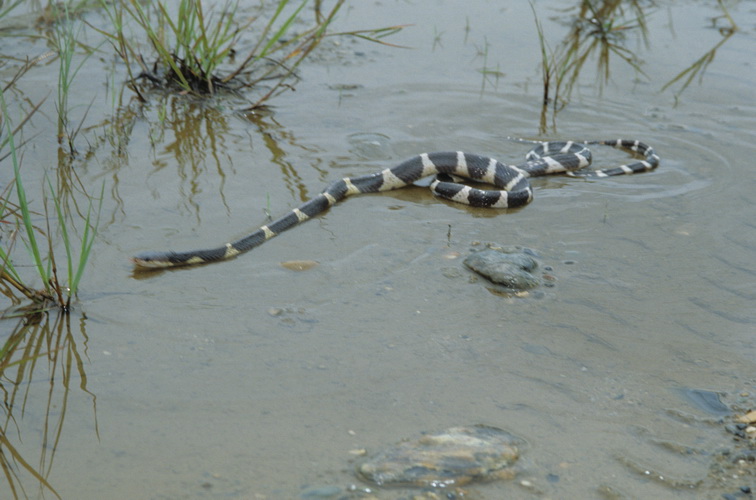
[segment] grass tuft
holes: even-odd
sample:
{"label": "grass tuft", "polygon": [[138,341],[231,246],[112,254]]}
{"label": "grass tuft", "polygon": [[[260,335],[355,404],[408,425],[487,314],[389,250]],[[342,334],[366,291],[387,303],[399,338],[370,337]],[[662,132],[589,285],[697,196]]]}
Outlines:
{"label": "grass tuft", "polygon": [[[58,276],[53,247],[52,232],[48,219],[46,232],[33,225],[33,214],[21,173],[21,163],[15,143],[14,130],[9,116],[4,94],[0,88],[0,109],[5,118],[3,125],[7,134],[2,144],[9,149],[8,156],[12,162],[14,181],[0,199],[0,218],[4,223],[15,225],[13,236],[6,248],[0,248],[0,281],[14,289],[43,309],[56,306],[66,312],[70,309],[72,299],[76,294],[85,267],[90,255],[97,228],[104,190],[104,185],[99,198],[100,202],[94,222],[93,219],[93,203],[90,197],[87,213],[84,219],[84,228],[79,240],[78,259],[74,260],[75,252],[73,248],[70,227],[58,195],[47,178],[47,182],[54,202],[57,219],[57,229],[62,236],[67,265],[67,279],[64,286]],[[14,243],[19,234],[38,277],[42,283],[42,288],[35,288],[26,283],[11,257],[14,249]],[[9,198],[15,192],[16,202],[12,204]]]}
{"label": "grass tuft", "polygon": [[93,51],[90,47],[86,47],[87,53],[74,65],[75,48],[83,46],[79,40],[82,29],[82,24],[73,18],[69,10],[69,2],[61,2],[50,7],[55,20],[50,41],[59,60],[59,65],[56,106],[58,117],[58,142],[67,146],[70,155],[76,155],[76,149],[74,143],[82,124],[75,128],[70,127],[69,117],[70,113],[69,94],[75,78]]}
{"label": "grass tuft", "polygon": [[[610,77],[610,63],[613,58],[617,58],[632,67],[636,73],[648,79],[636,55],[624,46],[626,33],[633,30],[638,30],[642,38],[646,41],[647,28],[643,8],[638,0],[629,0],[625,3],[619,0],[608,0],[604,2],[581,2],[568,34],[556,49],[552,49],[547,43],[544,31],[532,1],[531,6],[535,20],[536,29],[541,51],[541,68],[543,87],[543,106],[541,122],[541,132],[545,133],[548,108],[552,107],[554,121],[558,112],[569,102],[573,89],[588,61],[595,60],[597,65],[596,74],[600,92]],[[625,20],[628,15],[627,10],[635,16]]]}
{"label": "grass tuft", "polygon": [[[391,46],[383,39],[404,28],[400,26],[329,34],[327,30],[346,1],[338,0],[328,12],[322,12],[320,2],[315,2],[315,23],[304,29],[295,29],[303,24],[303,13],[310,0],[299,1],[279,0],[266,22],[262,14],[240,22],[239,2],[230,0],[206,10],[201,0],[179,0],[174,14],[166,2],[160,1],[145,4],[138,0],[123,0],[117,3],[100,0],[113,25],[113,30],[95,29],[109,40],[129,69],[130,86],[141,99],[145,99],[145,82],[163,89],[196,96],[211,96],[223,90],[237,93],[257,86],[263,82],[273,82],[247,109],[255,109],[276,95],[290,88],[296,69],[327,36],[352,36]],[[124,33],[128,21],[135,23],[138,29],[148,41],[154,52],[153,63],[147,64],[136,43]],[[251,47],[238,65],[232,62],[238,58],[236,51],[242,36],[255,32]],[[131,67],[135,64],[139,66],[139,73]]]}

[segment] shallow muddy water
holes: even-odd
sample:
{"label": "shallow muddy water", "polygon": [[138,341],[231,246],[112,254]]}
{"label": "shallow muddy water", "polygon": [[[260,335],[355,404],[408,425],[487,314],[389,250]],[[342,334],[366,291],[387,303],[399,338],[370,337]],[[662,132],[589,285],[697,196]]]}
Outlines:
{"label": "shallow muddy water", "polygon": [[[541,51],[530,4],[479,0],[467,2],[355,2],[336,20],[335,31],[399,24],[411,25],[388,41],[408,48],[387,47],[347,38],[329,38],[301,68],[296,90],[277,97],[270,112],[252,116],[234,112],[239,102],[196,103],[180,97],[138,105],[125,89],[120,108],[110,98],[126,74],[110,53],[88,60],[70,97],[83,124],[74,170],[93,193],[106,183],[101,228],[70,324],[59,326],[69,336],[67,366],[38,362],[33,375],[18,382],[6,370],[2,382],[5,394],[19,391],[3,429],[8,443],[65,499],[202,498],[297,499],[356,486],[382,499],[411,498],[408,491],[375,488],[354,476],[359,450],[373,451],[421,433],[462,425],[483,424],[505,429],[528,443],[515,479],[468,485],[453,498],[717,498],[755,488],[753,462],[740,464],[720,452],[739,446],[724,425],[756,399],[756,269],[754,135],[756,127],[755,12],[752,1],[727,3],[739,30],[730,33],[715,2],[664,2],[646,9],[647,41],[634,29],[625,30],[622,46],[635,54],[642,73],[612,54],[608,82],[598,82],[595,57],[589,58],[564,110],[542,116]],[[135,274],[128,258],[140,251],[213,247],[245,234],[318,194],[331,180],[379,171],[423,151],[464,150],[519,164],[530,147],[507,139],[643,139],[662,157],[656,172],[588,181],[558,176],[533,180],[535,200],[523,209],[503,211],[471,208],[438,200],[424,186],[353,198],[233,261],[193,269]],[[464,257],[487,242],[531,248],[556,281],[521,298],[495,293],[461,264]],[[23,161],[27,186],[39,186],[59,162],[52,114],[31,121]],[[565,38],[573,11],[556,1],[532,4],[553,49]],[[51,61],[24,75],[17,98],[36,102],[54,88],[58,67]],[[15,57],[35,56],[48,50],[40,39],[20,37],[1,41]],[[22,466],[14,483],[30,498],[55,497]],[[714,48],[710,64],[688,85],[663,86]],[[595,164],[605,168],[631,160],[625,153],[596,145]],[[280,263],[295,260],[317,261],[311,269],[295,272]],[[7,29],[30,37],[39,28],[23,27],[23,18]],[[7,318],[0,325],[3,339],[17,326]],[[0,187],[13,181],[4,159]],[[73,372],[67,383],[60,383],[60,369]],[[7,477],[0,475],[0,490],[11,491]]]}

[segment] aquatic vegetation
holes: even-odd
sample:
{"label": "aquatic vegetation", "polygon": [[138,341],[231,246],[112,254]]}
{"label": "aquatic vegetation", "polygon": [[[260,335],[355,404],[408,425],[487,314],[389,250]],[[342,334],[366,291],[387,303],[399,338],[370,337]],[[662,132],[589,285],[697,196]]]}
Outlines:
{"label": "aquatic vegetation", "polygon": [[0,19],[1,19],[10,13],[25,0],[16,0],[11,2],[6,5],[0,3]]}
{"label": "aquatic vegetation", "polygon": [[719,32],[722,34],[722,39],[689,66],[669,81],[662,88],[662,92],[677,83],[681,81],[681,86],[675,94],[676,101],[682,92],[697,78],[701,81],[709,65],[714,61],[718,49],[722,47],[734,33],[738,32],[738,26],[730,15],[722,0],[718,0],[718,4],[723,12],[721,16],[713,19],[714,27],[717,27],[718,19],[727,19],[728,26],[718,27]]}
{"label": "aquatic vegetation", "polygon": [[[141,82],[146,81],[159,87],[199,96],[213,95],[222,90],[238,93],[244,89],[252,88],[263,82],[275,82],[250,105],[250,109],[257,108],[274,96],[290,88],[289,81],[295,77],[295,70],[327,36],[350,35],[381,43],[383,38],[400,30],[401,26],[329,34],[328,28],[346,1],[338,0],[328,12],[322,12],[320,2],[315,2],[315,23],[306,29],[294,29],[302,23],[302,13],[309,0],[303,0],[297,5],[287,0],[278,0],[272,14],[265,15],[262,11],[245,21],[239,22],[239,3],[228,1],[207,11],[200,0],[180,0],[175,14],[163,1],[145,4],[137,0],[124,0],[119,2],[102,2],[115,30],[97,30],[109,39],[121,59],[126,63],[130,78],[130,88],[146,101]],[[125,34],[125,25],[128,20],[135,22],[146,37],[155,53],[154,62],[148,66],[136,42]],[[254,33],[255,41],[240,63],[233,65],[231,61],[237,59],[237,50],[242,34]],[[134,64],[139,65],[140,71],[135,75]]]}
{"label": "aquatic vegetation", "polygon": [[[44,216],[33,209],[21,173],[21,154],[19,150],[28,140],[17,140],[21,130],[38,111],[45,99],[33,105],[15,125],[5,99],[6,93],[38,60],[31,60],[24,63],[0,91],[0,161],[11,160],[13,179],[0,194],[0,293],[11,301],[12,306],[0,314],[0,319],[18,318],[16,325],[0,346],[0,388],[3,392],[4,425],[0,429],[0,467],[8,493],[13,498],[30,498],[24,486],[30,479],[55,498],[62,498],[47,479],[61,438],[72,374],[79,375],[81,389],[90,395],[94,405],[94,395],[87,390],[83,363],[70,327],[71,302],[77,290],[91,253],[99,217],[99,205],[95,216],[93,200],[88,197],[89,205],[83,220],[84,228],[79,236],[74,236],[78,223],[63,203],[66,194],[53,187],[52,181],[46,175],[47,188],[43,190],[43,198],[52,200],[55,217],[47,217],[49,202],[44,202]],[[49,387],[47,413],[41,432],[40,457],[36,460],[29,460],[17,444],[23,412],[13,415],[13,409],[26,404],[30,388],[25,382],[33,379],[33,371],[46,370]],[[66,279],[61,279],[56,260],[56,241],[60,238],[64,247]],[[24,271],[25,265],[16,262],[31,260],[42,287],[33,287],[34,276]],[[26,250],[26,258],[17,249],[20,243]],[[42,229],[36,221],[42,218],[46,221]],[[50,315],[49,309],[57,309],[57,315]],[[14,253],[20,253],[19,259],[13,259]],[[78,252],[74,247],[78,238]]]}
{"label": "aquatic vegetation", "polygon": [[[0,249],[0,282],[15,308],[25,300],[30,302],[32,311],[56,306],[67,312],[76,294],[92,250],[99,219],[98,200],[77,178],[70,162],[77,156],[76,139],[82,130],[91,102],[77,124],[72,123],[70,113],[77,105],[68,101],[77,76],[95,51],[102,51],[102,42],[94,48],[84,43],[89,27],[104,37],[125,64],[129,86],[142,101],[146,100],[146,86],[155,85],[173,95],[212,96],[226,90],[237,96],[263,82],[265,86],[248,108],[257,108],[274,96],[290,88],[296,69],[326,36],[349,35],[385,44],[383,38],[402,28],[398,27],[342,33],[329,33],[328,28],[346,1],[339,0],[326,12],[315,2],[313,24],[306,28],[303,16],[309,0],[264,2],[254,16],[244,18],[237,2],[230,1],[208,8],[199,0],[181,0],[174,11],[172,2],[127,0],[113,1],[50,2],[33,14],[34,24],[43,28],[50,50],[34,59],[24,61],[2,89],[2,131],[0,145],[0,160],[10,161],[14,178],[0,196],[0,229],[4,232]],[[10,113],[6,104],[6,92],[19,89],[25,73],[48,57],[58,57],[58,80],[54,94],[58,143],[61,151],[55,181],[44,175],[41,189],[42,205],[34,208],[23,177],[21,149],[27,141],[20,136],[21,129],[42,106],[46,98],[25,111]],[[138,37],[127,36],[127,24],[134,25],[145,34],[155,54],[155,62],[147,66]],[[95,16],[111,25],[97,28],[82,17],[97,7],[101,10]],[[253,44],[245,39],[248,54],[242,60],[237,53],[242,36],[254,36]],[[19,0],[0,8],[1,19],[23,4]],[[21,262],[24,249],[34,272],[31,277]],[[78,207],[75,196],[87,198],[84,207]]]}
{"label": "aquatic vegetation", "polygon": [[59,68],[56,107],[58,115],[58,143],[64,143],[68,145],[69,154],[74,155],[76,151],[74,143],[83,123],[83,118],[77,128],[72,128],[69,119],[70,106],[69,101],[70,90],[76,76],[91,54],[93,50],[87,47],[87,54],[74,66],[74,58],[75,48],[83,46],[79,40],[82,27],[81,23],[75,21],[70,14],[68,5],[64,1],[59,7],[55,6],[52,10],[59,11],[56,15],[56,20],[53,24],[54,30],[50,39],[59,60]]}
{"label": "aquatic vegetation", "polygon": [[[569,103],[572,92],[588,62],[596,61],[596,82],[600,93],[610,78],[610,62],[615,58],[630,66],[636,74],[647,80],[651,80],[643,70],[640,58],[626,46],[627,35],[634,31],[647,46],[648,29],[646,21],[650,10],[656,5],[633,0],[581,0],[574,10],[568,33],[556,48],[549,46],[535,7],[531,3],[541,52],[541,68],[543,92],[543,109],[541,119],[541,132],[546,132],[548,108],[552,109],[552,118]],[[739,29],[722,0],[716,2],[723,14],[712,19],[713,26],[722,34],[722,39],[661,87],[662,93],[679,82],[680,86],[674,95],[675,99],[697,78],[700,82],[710,64],[714,61],[717,51]],[[720,20],[724,20],[725,25],[719,26]]]}
{"label": "aquatic vegetation", "polygon": [[574,87],[587,63],[595,60],[599,93],[610,78],[610,63],[613,56],[618,58],[633,68],[636,73],[647,78],[636,55],[624,45],[626,34],[631,31],[638,31],[645,41],[647,33],[645,6],[636,0],[626,2],[622,0],[611,0],[593,1],[583,0],[578,6],[570,24],[570,30],[555,50],[549,45],[534,6],[531,4],[535,20],[537,34],[541,51],[541,67],[543,91],[543,110],[541,120],[541,131],[545,133],[547,112],[550,105],[554,116],[569,102]]}
{"label": "aquatic vegetation", "polygon": [[495,67],[491,67],[488,62],[490,45],[487,39],[484,38],[483,47],[481,48],[477,48],[477,55],[483,58],[483,67],[478,70],[482,76],[481,93],[485,91],[486,85],[489,84],[496,88],[498,87],[499,79],[504,77],[505,73],[501,69],[498,63]]}
{"label": "aquatic vegetation", "polygon": [[[45,229],[38,228],[32,220],[32,214],[36,218],[39,214],[33,214],[21,173],[21,162],[15,142],[15,134],[5,100],[4,93],[0,90],[0,108],[5,119],[3,125],[7,134],[1,146],[7,147],[10,160],[13,168],[14,182],[5,191],[0,198],[0,219],[11,227],[9,241],[4,247],[0,247],[0,282],[10,287],[31,301],[35,310],[57,307],[66,312],[70,309],[72,299],[75,295],[91,251],[99,218],[99,208],[96,217],[93,213],[93,199],[89,197],[89,206],[83,221],[84,227],[79,238],[78,260],[74,261],[76,253],[73,248],[71,235],[74,227],[70,217],[60,203],[60,197],[47,178],[49,193],[54,205],[57,223],[56,229],[62,238],[66,260],[67,279],[64,285],[59,278],[53,242],[53,230],[47,217]],[[14,243],[19,235],[23,235],[23,244],[26,248],[42,285],[39,289],[32,287],[20,273],[11,256],[14,249]],[[15,194],[16,202],[10,202],[10,194]],[[23,121],[24,123],[30,118],[28,114]]]}

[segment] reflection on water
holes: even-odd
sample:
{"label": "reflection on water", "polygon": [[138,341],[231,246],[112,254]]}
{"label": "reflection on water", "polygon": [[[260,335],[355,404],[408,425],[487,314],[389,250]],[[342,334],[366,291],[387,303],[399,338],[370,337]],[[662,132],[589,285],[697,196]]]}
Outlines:
{"label": "reflection on water", "polygon": [[10,493],[16,498],[25,498],[30,490],[30,478],[56,497],[61,498],[54,486],[48,482],[59,445],[63,439],[67,405],[71,391],[76,389],[77,380],[79,390],[88,395],[91,402],[95,434],[98,438],[96,411],[96,397],[87,387],[85,364],[87,337],[84,318],[80,319],[77,334],[71,331],[71,315],[38,313],[20,319],[0,350],[0,390],[3,394],[2,412],[4,416],[0,441],[0,461]]}

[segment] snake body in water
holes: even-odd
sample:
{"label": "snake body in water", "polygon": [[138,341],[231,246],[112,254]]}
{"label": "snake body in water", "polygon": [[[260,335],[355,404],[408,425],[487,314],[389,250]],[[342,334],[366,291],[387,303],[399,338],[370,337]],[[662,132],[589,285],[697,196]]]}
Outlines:
{"label": "snake body in water", "polygon": [[[376,173],[334,181],[317,196],[278,219],[261,227],[249,235],[216,248],[180,252],[170,251],[146,252],[137,255],[132,259],[138,269],[151,269],[204,264],[231,259],[256,247],[285,231],[320,214],[348,196],[393,190],[407,186],[425,177],[436,176],[429,188],[439,197],[475,207],[512,208],[524,206],[533,200],[533,191],[528,180],[532,177],[554,174],[565,174],[569,176],[596,178],[653,171],[661,160],[651,147],[641,141],[617,139],[585,142],[562,141],[540,142],[526,155],[526,161],[518,165],[504,164],[492,158],[463,152],[447,152],[425,153],[413,157],[392,168],[388,168]],[[592,155],[587,146],[593,144],[609,146],[630,151],[643,158],[632,163],[602,170],[587,170],[592,161]],[[458,183],[462,179],[493,185],[496,190],[483,190]]]}

